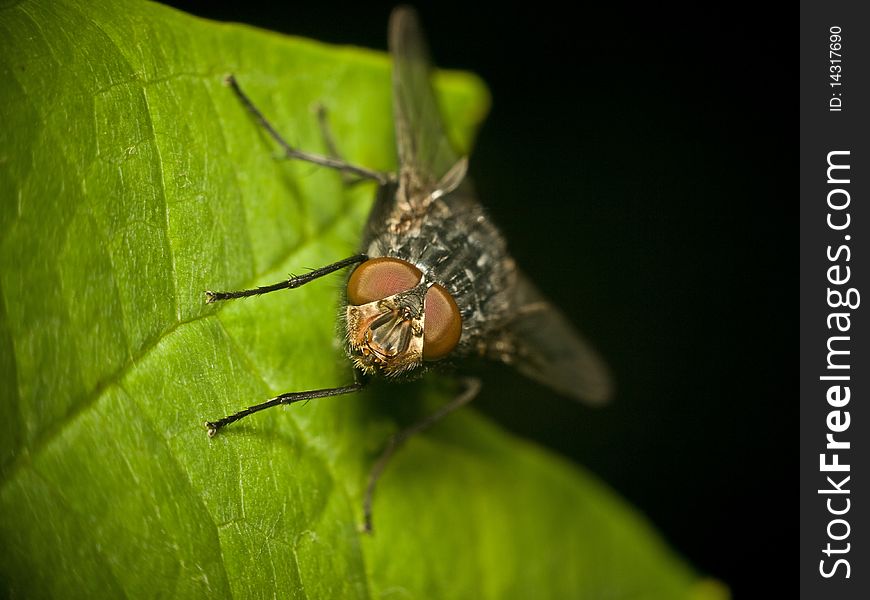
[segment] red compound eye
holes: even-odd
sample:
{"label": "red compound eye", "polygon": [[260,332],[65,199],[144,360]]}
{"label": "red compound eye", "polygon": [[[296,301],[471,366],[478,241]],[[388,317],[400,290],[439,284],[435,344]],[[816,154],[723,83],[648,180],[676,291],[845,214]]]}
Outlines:
{"label": "red compound eye", "polygon": [[349,303],[357,306],[385,298],[413,288],[419,283],[422,276],[421,271],[411,264],[405,261],[390,257],[381,257],[365,261],[356,268],[348,280],[347,293]]}
{"label": "red compound eye", "polygon": [[452,296],[441,285],[435,284],[430,287],[425,295],[424,308],[425,312],[423,358],[431,361],[441,359],[450,353],[456,346],[461,336],[462,322],[458,307]]}

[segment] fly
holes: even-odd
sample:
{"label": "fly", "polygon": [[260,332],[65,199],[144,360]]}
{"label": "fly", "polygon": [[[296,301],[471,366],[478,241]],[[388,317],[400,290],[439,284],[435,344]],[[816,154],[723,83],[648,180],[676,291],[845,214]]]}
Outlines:
{"label": "fly", "polygon": [[[416,378],[432,368],[476,355],[512,365],[520,372],[572,398],[594,404],[605,402],[611,393],[610,377],[604,363],[559,311],[547,301],[519,269],[507,251],[506,242],[476,198],[467,177],[467,159],[456,154],[446,136],[430,80],[431,64],[414,10],[402,6],[392,13],[389,26],[389,43],[392,60],[393,109],[400,170],[390,175],[350,164],[338,158],[307,153],[289,146],[230,76],[229,85],[258,122],[282,148],[286,157],[306,161],[343,172],[344,176],[373,180],[378,184],[377,196],[364,230],[359,254],[273,285],[233,292],[206,292],[207,303],[296,288],[338,270],[353,267],[345,291],[343,318],[345,350],[354,367],[354,383],[340,387],[288,393],[205,425],[210,436],[239,419],[269,407],[360,391],[372,376],[400,381]],[[371,531],[371,502],[377,480],[393,453],[408,438],[473,399],[481,387],[478,379],[463,379],[464,391],[435,413],[393,437],[371,471],[364,501],[364,529]]]}

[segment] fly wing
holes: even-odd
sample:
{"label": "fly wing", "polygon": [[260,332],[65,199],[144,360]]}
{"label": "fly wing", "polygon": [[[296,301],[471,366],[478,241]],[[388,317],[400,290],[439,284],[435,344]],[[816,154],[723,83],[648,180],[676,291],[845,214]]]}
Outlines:
{"label": "fly wing", "polygon": [[389,43],[393,61],[393,105],[397,147],[400,164],[400,177],[412,191],[430,192],[439,181],[458,161],[458,156],[451,146],[446,135],[431,81],[432,70],[427,48],[415,11],[409,7],[398,7],[392,13],[389,26]]}
{"label": "fly wing", "polygon": [[[389,28],[389,43],[393,61],[393,107],[399,163],[400,186],[408,196],[424,195],[439,189],[446,193],[456,188],[463,180],[466,166],[451,146],[443,124],[431,81],[432,70],[427,49],[415,11],[408,7],[399,7],[392,12]],[[602,403],[610,397],[612,385],[608,370],[597,354],[573,328],[568,320],[540,294],[528,280],[520,273],[511,303],[515,310],[514,316],[498,333],[489,345],[489,354],[494,358],[511,364],[524,374],[576,399],[596,404]]]}
{"label": "fly wing", "polygon": [[519,272],[514,295],[515,315],[502,331],[500,349],[494,357],[512,365],[525,375],[551,388],[576,400],[595,405],[603,404],[612,396],[613,386],[609,370],[599,355],[583,337],[577,332],[567,318],[545,298],[525,276]]}

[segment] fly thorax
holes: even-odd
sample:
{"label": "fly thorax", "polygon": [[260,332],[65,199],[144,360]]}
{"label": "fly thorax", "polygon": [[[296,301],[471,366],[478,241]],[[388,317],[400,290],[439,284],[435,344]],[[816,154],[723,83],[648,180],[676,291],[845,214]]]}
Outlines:
{"label": "fly thorax", "polygon": [[414,369],[422,364],[423,360],[425,287],[420,286],[414,289],[358,306],[349,305],[346,312],[348,340],[353,360],[357,368],[368,373],[380,372],[388,376],[394,376]]}

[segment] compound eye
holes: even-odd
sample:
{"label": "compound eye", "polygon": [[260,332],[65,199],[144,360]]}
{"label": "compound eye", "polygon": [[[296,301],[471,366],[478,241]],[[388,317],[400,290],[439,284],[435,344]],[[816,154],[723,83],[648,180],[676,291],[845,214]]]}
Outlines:
{"label": "compound eye", "polygon": [[462,320],[457,304],[448,291],[440,285],[434,284],[428,290],[425,297],[424,306],[425,317],[424,324],[424,335],[423,358],[430,361],[441,359],[450,353],[457,345],[461,336]]}
{"label": "compound eye", "polygon": [[380,257],[365,261],[356,268],[348,280],[347,289],[347,296],[350,304],[357,306],[380,300],[398,293],[412,289],[420,282],[422,275],[421,271],[411,264],[405,261],[390,257]]}

